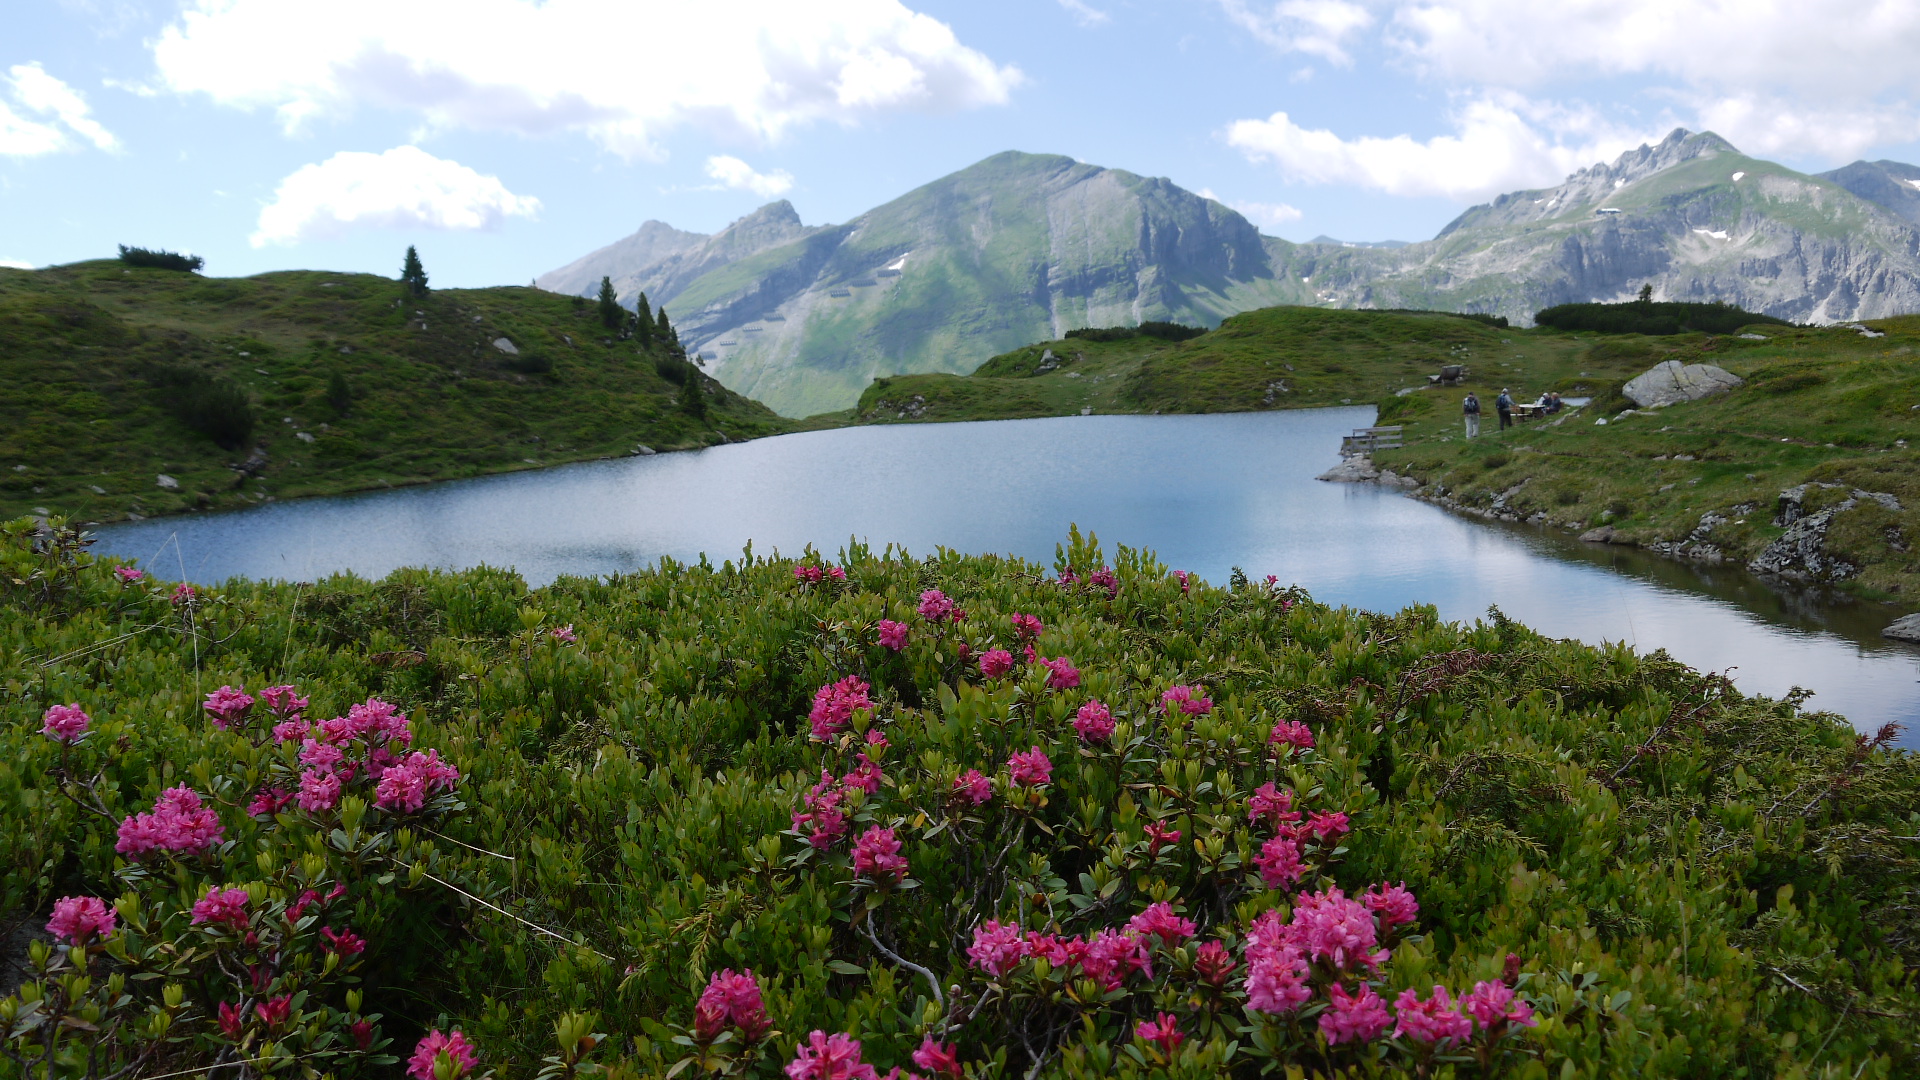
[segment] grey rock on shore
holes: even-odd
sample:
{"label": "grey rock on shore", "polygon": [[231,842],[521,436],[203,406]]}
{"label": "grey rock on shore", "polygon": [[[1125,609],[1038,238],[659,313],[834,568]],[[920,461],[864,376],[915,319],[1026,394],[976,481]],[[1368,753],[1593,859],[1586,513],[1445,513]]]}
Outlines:
{"label": "grey rock on shore", "polygon": [[1892,639],[1920,644],[1920,613],[1905,615],[1882,630],[1882,636]]}

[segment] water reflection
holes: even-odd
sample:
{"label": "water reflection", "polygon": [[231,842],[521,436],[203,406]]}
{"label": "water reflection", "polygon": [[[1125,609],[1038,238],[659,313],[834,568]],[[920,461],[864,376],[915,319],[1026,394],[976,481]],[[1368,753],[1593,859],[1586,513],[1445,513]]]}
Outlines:
{"label": "water reflection", "polygon": [[1169,564],[1222,582],[1233,566],[1299,583],[1323,600],[1381,610],[1428,602],[1449,620],[1481,618],[1490,604],[1550,635],[1663,649],[1698,668],[1729,668],[1743,689],[1777,695],[1798,684],[1818,691],[1815,701],[1870,729],[1887,720],[1920,721],[1920,652],[1877,637],[1890,613],[1874,604],[1817,605],[1768,587],[1738,569],[1692,567],[1522,529],[1487,527],[1390,492],[1311,479],[1333,461],[1341,433],[1371,420],[1365,408],[1301,412],[1173,417],[1099,417],[854,429],[808,433],[682,454],[620,460],[346,497],[281,503],[240,512],[118,525],[102,529],[100,550],[138,558],[159,574],[212,582],[230,577],[311,579],[344,569],[375,577],[401,566],[511,565],[536,585],[562,574],[602,574],[640,567],[665,554],[685,560],[734,556],[750,540],[758,551],[835,550],[851,537],[925,553],[937,546],[1049,560],[1072,522],[1114,543],[1150,548]]}

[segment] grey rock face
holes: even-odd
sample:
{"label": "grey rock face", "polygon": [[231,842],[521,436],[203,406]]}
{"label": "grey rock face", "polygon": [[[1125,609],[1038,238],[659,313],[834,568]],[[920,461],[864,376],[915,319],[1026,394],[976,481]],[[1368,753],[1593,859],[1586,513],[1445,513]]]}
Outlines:
{"label": "grey rock face", "polygon": [[1775,524],[1787,530],[1771,542],[1747,564],[1749,570],[1799,581],[1840,581],[1858,574],[1860,567],[1827,551],[1825,543],[1827,533],[1836,518],[1867,501],[1876,502],[1890,510],[1900,510],[1900,504],[1892,494],[1853,490],[1843,501],[1810,513],[1804,504],[1808,493],[1814,488],[1833,489],[1839,485],[1811,482],[1781,492]]}
{"label": "grey rock face", "polygon": [[1743,380],[1716,366],[1705,364],[1683,365],[1678,361],[1667,361],[1656,366],[1625,384],[1622,393],[1642,408],[1651,408],[1702,398],[1727,391],[1742,384]]}
{"label": "grey rock face", "polygon": [[1920,226],[1920,167],[1892,161],[1867,162],[1863,160],[1817,176],[1843,188],[1862,198],[1887,208],[1916,226]]}
{"label": "grey rock face", "polygon": [[1882,636],[1892,639],[1916,643],[1920,643],[1920,614],[1910,614],[1899,619],[1882,630]]}

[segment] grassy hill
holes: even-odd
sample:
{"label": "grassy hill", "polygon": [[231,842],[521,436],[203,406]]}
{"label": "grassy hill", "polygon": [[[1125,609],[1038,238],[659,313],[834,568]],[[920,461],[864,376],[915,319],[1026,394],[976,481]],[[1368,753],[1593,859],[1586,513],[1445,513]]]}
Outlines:
{"label": "grassy hill", "polygon": [[[0,520],[33,511],[101,521],[462,477],[632,452],[638,443],[661,449],[694,447],[788,430],[790,423],[702,375],[704,419],[682,402],[685,367],[607,335],[589,304],[521,287],[439,291],[413,299],[392,279],[302,270],[226,280],[100,261],[36,271],[0,271]],[[492,344],[503,337],[517,352],[509,353]]]}
{"label": "grassy hill", "polygon": [[[1377,456],[1376,464],[1425,482],[1424,494],[1462,509],[1580,532],[1610,526],[1616,540],[1703,562],[1747,562],[1785,534],[1781,492],[1814,483],[1794,514],[1811,514],[1852,500],[1853,505],[1836,515],[1812,551],[1830,564],[1827,572],[1801,565],[1793,571],[1912,608],[1920,595],[1920,456],[1909,444],[1920,437],[1920,315],[1873,322],[1874,338],[1844,327],[1751,327],[1764,341],[1729,335],[1567,337],[1600,367],[1600,356],[1638,372],[1664,360],[1714,364],[1747,380],[1728,394],[1651,411],[1636,410],[1610,386],[1600,386],[1592,406],[1551,421],[1499,433],[1488,423],[1480,440],[1464,441],[1454,397],[1416,395],[1384,403],[1381,421],[1405,425],[1407,446]],[[1891,495],[1896,505],[1855,495],[1856,490]],[[1548,384],[1524,379],[1528,400]]]}

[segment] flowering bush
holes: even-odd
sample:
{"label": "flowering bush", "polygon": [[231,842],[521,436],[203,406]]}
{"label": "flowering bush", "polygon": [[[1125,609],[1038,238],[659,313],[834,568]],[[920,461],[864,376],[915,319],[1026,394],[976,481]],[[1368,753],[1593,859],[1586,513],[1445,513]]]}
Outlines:
{"label": "flowering bush", "polygon": [[0,1018],[21,1061],[55,1041],[63,1075],[179,1072],[366,1075],[1003,1077],[1816,1075],[1890,1077],[1913,1073],[1920,784],[1911,761],[1792,701],[1749,698],[1666,659],[1542,639],[1506,621],[1450,627],[1419,608],[1391,616],[1331,609],[1275,584],[1179,582],[1147,556],[1072,539],[1050,572],[1006,559],[843,552],[836,577],[822,559],[676,563],[604,580],[565,579],[533,595],[510,574],[401,572],[381,582],[227,586],[188,593],[76,558],[30,606],[0,610],[0,893],[7,921],[49,928]]}

